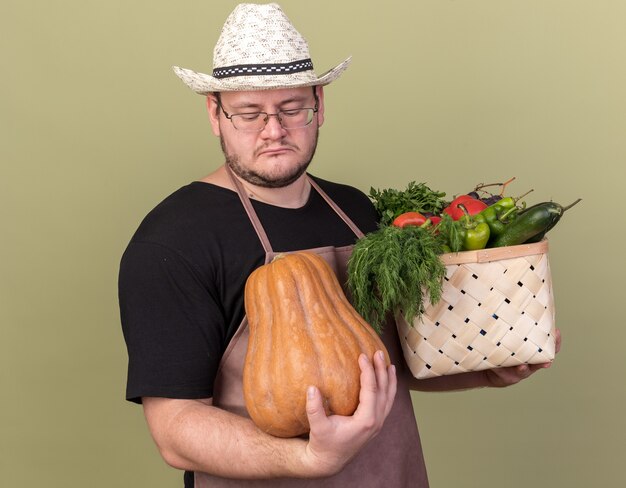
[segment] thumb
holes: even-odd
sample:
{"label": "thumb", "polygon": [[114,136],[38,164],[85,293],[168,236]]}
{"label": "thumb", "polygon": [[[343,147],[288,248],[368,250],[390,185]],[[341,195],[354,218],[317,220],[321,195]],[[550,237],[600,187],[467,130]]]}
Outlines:
{"label": "thumb", "polygon": [[309,386],[307,390],[306,411],[310,428],[326,419],[326,416],[322,401],[322,397],[318,388],[314,386]]}

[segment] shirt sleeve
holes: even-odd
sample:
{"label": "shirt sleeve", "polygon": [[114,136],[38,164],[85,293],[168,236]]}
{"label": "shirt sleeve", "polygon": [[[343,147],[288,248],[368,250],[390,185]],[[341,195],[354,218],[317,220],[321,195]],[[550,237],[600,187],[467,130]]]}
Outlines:
{"label": "shirt sleeve", "polygon": [[214,380],[223,350],[224,334],[224,316],[213,293],[196,268],[182,256],[167,247],[152,243],[131,242],[121,260],[118,286],[121,322],[129,357],[126,399],[140,404],[143,396],[189,399],[212,397]]}

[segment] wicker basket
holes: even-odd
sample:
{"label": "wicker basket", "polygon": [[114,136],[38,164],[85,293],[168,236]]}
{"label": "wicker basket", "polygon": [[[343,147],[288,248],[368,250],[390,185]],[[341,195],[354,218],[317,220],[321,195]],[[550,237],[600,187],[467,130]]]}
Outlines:
{"label": "wicker basket", "polygon": [[427,302],[423,316],[410,325],[398,313],[397,326],[405,358],[413,375],[418,379],[507,366],[548,362],[554,359],[555,351],[554,322],[555,317],[552,285],[547,252],[549,244],[544,240],[538,243],[441,255],[447,269],[441,300],[435,306]]}

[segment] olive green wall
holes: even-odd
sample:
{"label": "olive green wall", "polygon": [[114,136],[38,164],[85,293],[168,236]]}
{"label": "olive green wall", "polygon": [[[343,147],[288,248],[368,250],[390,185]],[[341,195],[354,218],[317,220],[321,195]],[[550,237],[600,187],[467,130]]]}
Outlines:
{"label": "olive green wall", "polygon": [[[432,487],[591,487],[625,486],[626,435],[623,300],[625,222],[622,198],[626,152],[626,3],[619,0],[542,0],[282,1],[283,8],[309,41],[317,72],[325,71],[351,53],[354,63],[341,79],[327,89],[327,117],[313,171],[322,177],[351,183],[368,192],[370,186],[403,188],[411,179],[454,194],[470,190],[476,183],[518,178],[509,191],[515,195],[534,187],[531,202],[553,199],[563,204],[584,198],[551,233],[551,260],[559,323],[565,342],[555,365],[523,384],[506,390],[414,395]],[[59,487],[180,486],[180,474],[162,463],[147,432],[140,408],[124,401],[126,355],[118,319],[116,279],[119,257],[142,216],[169,192],[215,168],[221,161],[218,145],[209,131],[202,100],[183,85],[169,69],[172,64],[210,71],[213,44],[235,1],[3,0],[0,9],[0,214],[2,225],[0,236],[0,486]]]}

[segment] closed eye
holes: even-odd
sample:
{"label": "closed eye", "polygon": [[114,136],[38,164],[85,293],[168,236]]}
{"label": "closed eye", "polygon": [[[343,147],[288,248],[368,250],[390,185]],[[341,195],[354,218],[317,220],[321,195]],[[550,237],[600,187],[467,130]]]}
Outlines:
{"label": "closed eye", "polygon": [[282,110],[281,109],[280,114],[287,117],[292,117],[300,115],[303,109],[294,109],[290,110]]}
{"label": "closed eye", "polygon": [[265,113],[261,112],[255,112],[251,113],[244,113],[232,114],[246,121],[252,121],[258,119],[261,115],[265,116]]}

